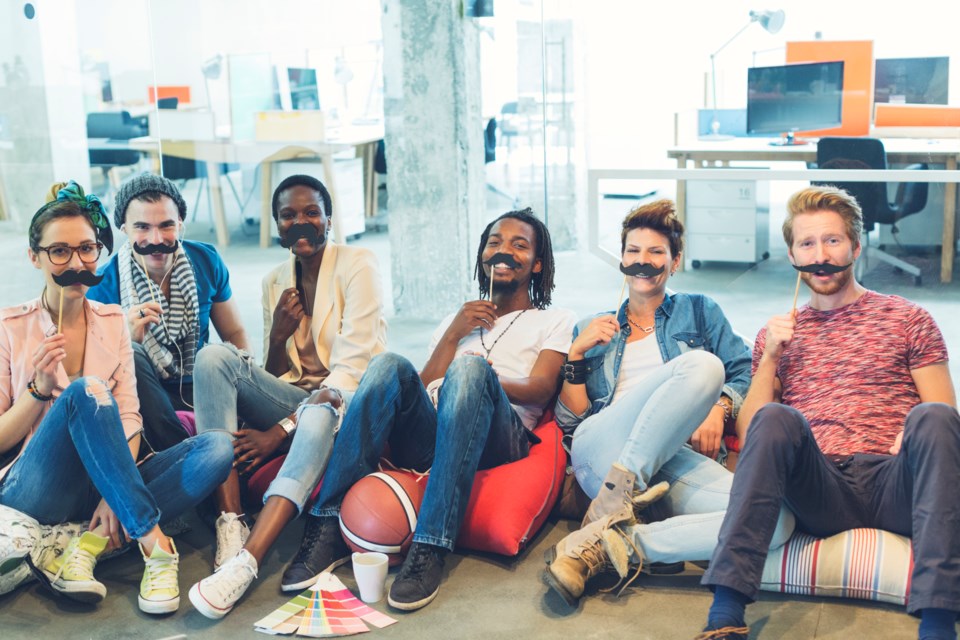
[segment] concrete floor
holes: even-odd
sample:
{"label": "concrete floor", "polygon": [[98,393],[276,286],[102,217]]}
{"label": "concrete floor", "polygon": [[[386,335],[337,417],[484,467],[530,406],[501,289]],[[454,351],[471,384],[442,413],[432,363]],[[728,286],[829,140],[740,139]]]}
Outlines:
{"label": "concrete floor", "polygon": [[[670,577],[643,576],[620,598],[593,592],[573,611],[539,582],[543,552],[573,528],[573,522],[551,520],[517,559],[469,552],[450,555],[446,578],[436,601],[421,611],[406,615],[388,611],[385,602],[375,606],[396,616],[400,623],[373,633],[382,638],[549,638],[565,635],[584,638],[692,638],[701,628],[711,597],[698,585],[700,570],[692,566],[683,575]],[[156,619],[138,611],[136,597],[143,564],[134,552],[101,564],[97,574],[110,591],[106,600],[95,608],[55,599],[33,585],[0,598],[0,636],[4,638],[223,638],[256,637],[251,624],[288,600],[279,591],[279,575],[298,545],[303,524],[292,523],[261,569],[261,577],[236,610],[220,622],[209,621],[193,610],[185,595],[190,585],[211,571],[213,535],[193,514],[187,516],[194,529],[176,538],[181,555],[182,604],[178,613]],[[915,638],[917,623],[898,607],[857,602],[764,594],[747,612],[753,638]],[[795,278],[777,237],[771,238],[772,259],[750,269],[747,265],[707,264],[702,269],[678,274],[670,283],[677,290],[709,293],[721,304],[736,329],[752,338],[770,315],[789,309]],[[558,254],[555,305],[571,308],[580,316],[613,306],[621,284],[618,272],[583,251]],[[960,348],[960,324],[954,320],[960,308],[960,282],[941,286],[937,280],[938,256],[920,259],[925,268],[923,288],[913,288],[911,279],[880,265],[866,281],[869,287],[913,299],[930,310],[944,332],[949,348]],[[222,252],[231,270],[232,285],[253,344],[261,346],[260,278],[285,256],[282,248],[258,249],[255,238],[236,233],[231,246]],[[25,258],[25,233],[0,224],[0,260],[9,276],[0,280],[0,306],[7,306],[37,296],[42,285]],[[390,319],[389,346],[421,365],[434,321]],[[367,234],[357,242],[376,249],[383,270],[390,266],[387,234]],[[189,225],[188,237],[210,239],[208,227],[204,222]],[[355,586],[348,566],[336,572],[349,587]],[[623,215],[625,203],[610,204],[612,216]],[[388,272],[384,272],[384,292],[391,292]],[[960,371],[952,364],[954,380],[960,380]]]}

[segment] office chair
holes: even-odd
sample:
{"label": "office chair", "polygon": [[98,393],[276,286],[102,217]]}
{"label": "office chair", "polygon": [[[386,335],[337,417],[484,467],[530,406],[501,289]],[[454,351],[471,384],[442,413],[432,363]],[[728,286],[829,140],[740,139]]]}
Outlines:
{"label": "office chair", "polygon": [[[126,111],[117,112],[94,112],[87,114],[87,138],[105,138],[112,142],[118,142],[146,135],[147,130]],[[110,195],[120,184],[113,170],[119,167],[133,167],[139,164],[142,156],[138,150],[118,149],[109,149],[89,150],[88,155],[91,168],[100,169],[108,186],[106,195]]]}
{"label": "office chair", "polygon": [[[917,286],[921,286],[921,269],[877,248],[870,246],[869,235],[878,224],[892,225],[892,232],[896,234],[896,223],[902,218],[920,212],[926,205],[928,193],[928,182],[902,183],[898,185],[894,201],[890,202],[887,189],[889,183],[879,182],[836,182],[831,184],[846,191],[855,197],[861,207],[863,214],[864,238],[861,259],[857,266],[858,279],[866,272],[869,259],[874,257],[912,275]],[[885,149],[881,140],[872,138],[824,137],[819,140],[817,148],[817,165],[822,169],[887,169]],[[908,165],[907,170],[927,170],[927,163]]]}

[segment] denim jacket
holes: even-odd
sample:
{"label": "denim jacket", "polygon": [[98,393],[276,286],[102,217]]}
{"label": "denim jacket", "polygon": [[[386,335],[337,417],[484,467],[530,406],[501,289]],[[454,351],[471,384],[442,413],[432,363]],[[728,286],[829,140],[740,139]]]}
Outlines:
{"label": "denim jacket", "polygon": [[[736,416],[749,387],[751,378],[751,352],[744,340],[736,334],[719,306],[710,298],[699,294],[669,293],[655,313],[655,333],[663,361],[667,362],[690,350],[703,349],[715,354],[724,364],[726,378],[722,393],[731,398]],[[586,418],[604,409],[611,401],[616,387],[622,358],[631,327],[627,321],[625,300],[617,315],[620,330],[610,343],[593,347],[585,355],[587,374],[586,390],[591,405],[580,415],[573,413],[558,399],[555,410],[558,425],[569,435]],[[573,339],[596,317],[613,312],[582,319],[574,329]]]}

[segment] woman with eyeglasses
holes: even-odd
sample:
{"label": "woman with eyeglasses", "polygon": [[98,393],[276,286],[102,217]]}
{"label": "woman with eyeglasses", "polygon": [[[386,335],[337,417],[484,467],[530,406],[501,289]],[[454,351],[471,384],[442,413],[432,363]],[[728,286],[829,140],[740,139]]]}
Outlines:
{"label": "woman with eyeglasses", "polygon": [[226,478],[232,462],[232,445],[228,434],[210,433],[183,442],[143,462],[138,469],[135,463],[142,425],[137,396],[132,349],[125,315],[118,305],[104,305],[86,300],[86,290],[99,279],[94,270],[103,247],[112,250],[112,233],[100,201],[72,182],[54,187],[55,199],[40,208],[30,223],[28,258],[42,272],[45,285],[40,298],[0,311],[0,455],[14,454],[0,469],[0,504],[23,513],[44,524],[90,519],[88,531],[71,539],[64,552],[37,568],[56,592],[81,602],[99,602],[107,591],[92,575],[99,555],[135,539],[146,563],[138,600],[141,611],[157,614],[175,611],[179,603],[178,568],[179,554],[159,525],[195,505]]}

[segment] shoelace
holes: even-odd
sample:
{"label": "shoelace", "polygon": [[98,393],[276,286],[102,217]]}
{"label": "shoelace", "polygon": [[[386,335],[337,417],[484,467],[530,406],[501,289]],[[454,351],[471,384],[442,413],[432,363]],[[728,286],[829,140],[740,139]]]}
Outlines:
{"label": "shoelace", "polygon": [[409,569],[403,572],[408,579],[419,579],[426,571],[431,559],[434,555],[433,551],[427,547],[419,546],[414,549],[414,555],[409,565]]}
{"label": "shoelace", "polygon": [[97,559],[93,554],[79,547],[79,537],[67,547],[65,552],[66,558],[58,571],[53,578],[51,582],[56,582],[68,567],[74,572],[88,577],[93,580],[93,572]]}
{"label": "shoelace", "polygon": [[[327,531],[335,526],[333,522],[323,519],[315,526],[307,525],[303,541],[293,559],[292,563],[305,563],[313,554],[314,549],[321,540],[330,535]],[[339,523],[335,525],[339,528]]]}
{"label": "shoelace", "polygon": [[246,589],[248,582],[243,574],[244,569],[256,579],[258,575],[256,570],[243,560],[243,554],[239,554],[216,570],[212,579],[204,580],[205,587],[213,589],[222,600],[232,601],[237,599],[237,593]]}
{"label": "shoelace", "polygon": [[242,537],[242,533],[244,526],[241,520],[235,514],[227,514],[223,525],[217,528],[217,540],[218,546],[226,543],[231,539],[235,537]]}
{"label": "shoelace", "polygon": [[157,558],[145,557],[146,573],[148,581],[147,590],[150,591],[167,589],[178,590],[178,569],[179,557],[169,557]]}
{"label": "shoelace", "polygon": [[705,631],[696,636],[695,640],[710,640],[721,639],[732,634],[737,634],[746,635],[750,632],[748,627],[724,627],[720,629]]}

